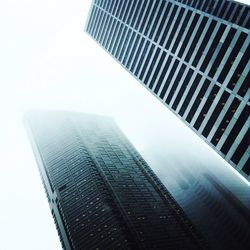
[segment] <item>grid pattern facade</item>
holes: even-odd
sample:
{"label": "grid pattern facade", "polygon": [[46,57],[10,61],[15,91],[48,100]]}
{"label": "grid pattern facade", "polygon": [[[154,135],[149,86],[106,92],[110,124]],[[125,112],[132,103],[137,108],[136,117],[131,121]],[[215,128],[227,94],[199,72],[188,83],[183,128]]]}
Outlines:
{"label": "grid pattern facade", "polygon": [[[116,126],[111,119],[93,116],[68,113],[53,112],[29,116],[28,121],[30,130],[35,146],[38,150],[36,156],[42,160],[39,165],[51,208],[64,249],[197,249],[208,248],[185,215],[182,210],[142,158]],[[65,232],[62,238],[62,231]]]}
{"label": "grid pattern facade", "polygon": [[216,1],[212,0],[181,0],[177,1],[169,0],[94,0],[92,5],[86,27],[86,32],[93,38],[126,69],[183,121],[244,176],[249,180],[250,176],[249,143],[249,121],[250,41],[249,29],[250,25],[250,10],[249,6],[232,1],[220,0]]}

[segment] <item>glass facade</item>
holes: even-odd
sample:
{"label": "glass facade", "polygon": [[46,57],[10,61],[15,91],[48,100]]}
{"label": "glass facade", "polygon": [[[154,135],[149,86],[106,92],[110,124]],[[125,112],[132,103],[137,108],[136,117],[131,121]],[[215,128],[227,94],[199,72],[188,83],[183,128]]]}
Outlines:
{"label": "glass facade", "polygon": [[66,112],[39,112],[27,115],[26,120],[28,130],[49,202],[54,220],[64,249],[206,249],[207,245],[186,216],[181,208],[142,158],[110,118]]}
{"label": "glass facade", "polygon": [[197,1],[189,0],[104,0],[95,0],[92,5],[86,27],[86,32],[93,38],[127,70],[153,94],[245,177],[250,181],[249,146],[249,105],[250,37],[250,6],[236,2],[225,0],[201,0]]}

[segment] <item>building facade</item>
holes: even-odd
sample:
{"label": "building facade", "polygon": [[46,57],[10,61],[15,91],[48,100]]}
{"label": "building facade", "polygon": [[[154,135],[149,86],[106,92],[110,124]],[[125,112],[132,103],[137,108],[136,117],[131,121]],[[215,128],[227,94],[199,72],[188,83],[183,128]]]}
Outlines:
{"label": "building facade", "polygon": [[181,208],[142,158],[110,118],[66,112],[41,112],[27,115],[26,122],[33,148],[47,195],[53,217],[64,249],[180,249],[206,249],[207,245],[186,216]]}
{"label": "building facade", "polygon": [[233,1],[223,0],[175,0],[94,0],[92,4],[85,30],[93,38],[144,86],[215,150],[246,178],[250,180],[249,117],[250,47],[250,6]]}

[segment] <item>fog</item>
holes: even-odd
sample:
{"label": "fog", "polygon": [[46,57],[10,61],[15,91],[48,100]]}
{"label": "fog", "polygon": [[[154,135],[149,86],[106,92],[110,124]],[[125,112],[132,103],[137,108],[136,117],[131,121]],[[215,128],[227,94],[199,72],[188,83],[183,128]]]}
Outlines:
{"label": "fog", "polygon": [[61,249],[59,239],[52,218],[34,158],[23,124],[22,117],[25,112],[32,109],[55,110],[68,110],[113,116],[117,123],[165,184],[173,189],[176,184],[174,177],[179,175],[183,168],[188,169],[197,175],[209,169],[222,181],[229,179],[242,189],[243,194],[248,186],[246,181],[218,155],[151,94],[127,72],[83,31],[84,23],[91,1],[81,0],[70,1],[60,0],[25,0],[21,1],[13,0],[4,0],[0,9],[1,41],[0,110],[1,114],[0,137],[0,166],[1,170],[0,179],[1,200],[0,213],[0,228],[1,250],[23,249],[28,250]]}

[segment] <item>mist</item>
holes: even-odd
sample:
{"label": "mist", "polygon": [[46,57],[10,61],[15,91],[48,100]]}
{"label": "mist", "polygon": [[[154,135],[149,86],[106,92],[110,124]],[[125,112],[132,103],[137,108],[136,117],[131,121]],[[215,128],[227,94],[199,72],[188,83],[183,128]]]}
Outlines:
{"label": "mist", "polygon": [[0,181],[1,197],[0,220],[1,250],[24,249],[28,250],[61,249],[59,240],[47,202],[46,197],[30,145],[23,124],[23,114],[30,110],[64,110],[107,115],[113,117],[119,126],[167,187],[174,193],[179,187],[177,182],[183,178],[182,173],[189,171],[191,179],[198,179],[202,173],[209,171],[247,205],[247,197],[249,197],[249,183],[242,177],[226,162],[150,93],[84,32],[84,24],[91,1],[81,0],[71,1],[46,0],[42,1],[28,0],[21,1],[13,0],[5,0],[0,9],[1,36],[5,39],[1,39],[1,77],[0,107],[1,117],[0,142],[1,155],[0,159],[1,177]]}

